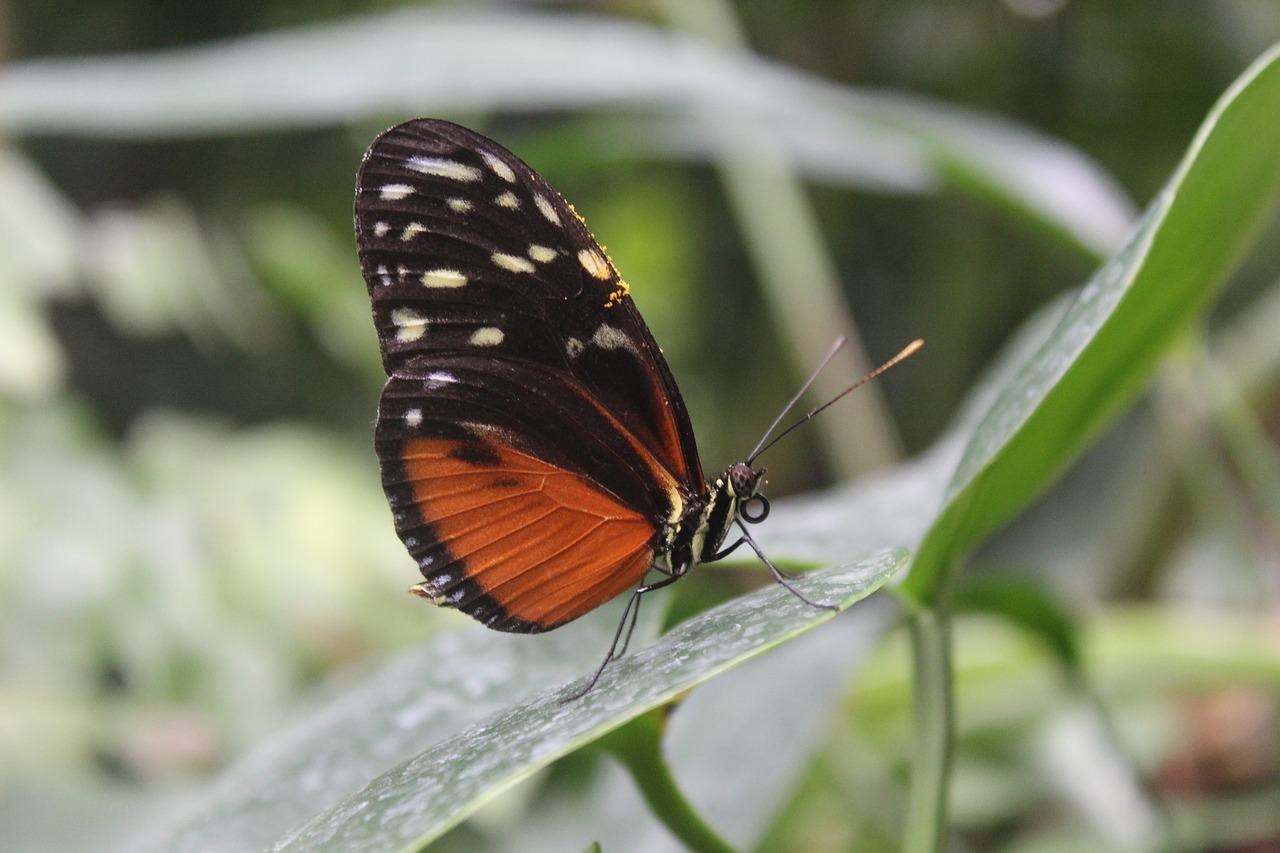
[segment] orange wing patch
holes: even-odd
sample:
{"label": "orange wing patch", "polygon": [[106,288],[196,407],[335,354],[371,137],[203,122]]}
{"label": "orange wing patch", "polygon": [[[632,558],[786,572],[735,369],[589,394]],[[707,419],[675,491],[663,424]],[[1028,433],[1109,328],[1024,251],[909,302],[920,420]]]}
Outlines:
{"label": "orange wing patch", "polygon": [[511,616],[547,630],[579,617],[639,583],[651,566],[654,523],[580,476],[507,446],[487,441],[413,437],[404,443],[400,455],[421,516],[460,561],[468,578]]}

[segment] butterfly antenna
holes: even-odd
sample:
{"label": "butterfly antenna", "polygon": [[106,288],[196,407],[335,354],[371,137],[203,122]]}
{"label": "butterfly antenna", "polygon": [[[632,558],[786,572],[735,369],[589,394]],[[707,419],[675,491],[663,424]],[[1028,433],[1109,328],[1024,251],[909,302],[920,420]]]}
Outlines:
{"label": "butterfly antenna", "polygon": [[823,370],[848,341],[847,337],[840,336],[790,401],[784,407],[774,420],[746,460],[749,465],[767,446],[766,442],[779,424],[794,407]]}
{"label": "butterfly antenna", "polygon": [[842,391],[830,400],[807,413],[769,441],[769,437],[778,424],[794,406],[820,373],[848,340],[842,337],[835,344],[794,397],[775,420],[759,443],[745,461],[750,465],[761,454],[791,432],[853,391],[872,380],[918,351],[924,344],[923,339],[917,339],[906,346],[897,354]]}

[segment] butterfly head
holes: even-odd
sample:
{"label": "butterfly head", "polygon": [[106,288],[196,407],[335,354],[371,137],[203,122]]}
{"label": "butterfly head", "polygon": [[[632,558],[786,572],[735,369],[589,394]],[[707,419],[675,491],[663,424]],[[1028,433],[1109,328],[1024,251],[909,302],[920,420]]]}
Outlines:
{"label": "butterfly head", "polygon": [[735,497],[740,501],[746,501],[755,497],[764,480],[764,475],[768,472],[765,468],[755,469],[747,462],[738,462],[730,466],[726,473],[726,479]]}

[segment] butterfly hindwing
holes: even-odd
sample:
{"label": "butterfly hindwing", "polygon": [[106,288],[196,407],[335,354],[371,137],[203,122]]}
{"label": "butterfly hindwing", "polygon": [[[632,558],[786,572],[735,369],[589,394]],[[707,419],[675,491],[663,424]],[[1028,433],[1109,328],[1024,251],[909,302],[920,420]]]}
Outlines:
{"label": "butterfly hindwing", "polygon": [[480,134],[447,122],[421,118],[395,127],[375,139],[363,162],[357,184],[356,229],[362,269],[372,300],[384,366],[390,374],[408,359],[430,352],[482,352],[530,361],[570,375],[610,411],[680,480],[698,491],[705,487],[690,423],[675,381],[612,263],[571,206],[521,159]]}
{"label": "butterfly hindwing", "polygon": [[548,630],[587,612],[638,583],[649,569],[657,544],[654,518],[679,500],[679,483],[608,413],[595,404],[586,389],[538,365],[518,360],[432,353],[411,360],[396,368],[381,397],[376,442],[397,530],[427,579],[419,591],[437,602],[458,608],[496,629],[523,632]]}

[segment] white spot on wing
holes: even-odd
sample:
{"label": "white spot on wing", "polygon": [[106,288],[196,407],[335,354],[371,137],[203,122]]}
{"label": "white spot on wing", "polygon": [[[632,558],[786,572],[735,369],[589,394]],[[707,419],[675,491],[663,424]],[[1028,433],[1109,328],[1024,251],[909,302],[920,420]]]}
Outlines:
{"label": "white spot on wing", "polygon": [[491,170],[501,178],[510,183],[514,183],[516,179],[515,171],[505,162],[495,155],[488,152],[481,152],[482,157]]}
{"label": "white spot on wing", "polygon": [[514,193],[507,191],[498,196],[495,201],[499,206],[510,210],[514,210],[518,209],[520,205],[520,201]]}
{"label": "white spot on wing", "polygon": [[601,279],[606,279],[610,277],[610,271],[607,262],[600,253],[592,249],[583,249],[578,254],[578,259],[585,270],[594,277]]}
{"label": "white spot on wing", "polygon": [[382,187],[380,193],[382,199],[387,200],[401,200],[411,195],[416,191],[413,186],[406,184],[387,184]]}
{"label": "white spot on wing", "polygon": [[531,244],[527,251],[529,257],[538,262],[545,263],[554,260],[558,253],[552,248],[546,246],[535,244]]}
{"label": "white spot on wing", "polygon": [[566,338],[566,353],[570,359],[575,359],[581,354],[585,347],[584,343],[580,340],[573,337]]}
{"label": "white spot on wing", "polygon": [[624,349],[634,353],[638,352],[635,343],[623,331],[603,323],[594,333],[591,340],[592,344],[606,350],[613,350]]}
{"label": "white spot on wing", "polygon": [[479,346],[496,346],[502,343],[505,336],[503,331],[496,327],[481,327],[472,334],[469,341],[472,345]]}
{"label": "white spot on wing", "polygon": [[472,205],[469,200],[462,198],[449,198],[446,203],[450,210],[456,213],[467,213],[471,211]]}
{"label": "white spot on wing", "polygon": [[407,159],[404,164],[408,169],[428,175],[465,182],[473,182],[482,179],[482,172],[476,167],[450,159],[419,156],[414,156]]}
{"label": "white spot on wing", "polygon": [[421,222],[413,221],[404,227],[401,237],[401,241],[407,241],[413,239],[417,234],[424,233],[427,229]]}
{"label": "white spot on wing", "polygon": [[523,257],[502,253],[494,253],[491,257],[494,264],[503,269],[517,273],[531,273],[535,271],[534,263]]}
{"label": "white spot on wing", "polygon": [[421,277],[421,281],[424,286],[430,288],[454,288],[461,287],[467,284],[467,277],[457,270],[442,268],[424,272]]}
{"label": "white spot on wing", "polygon": [[397,327],[396,339],[401,342],[411,342],[421,339],[425,334],[428,320],[416,311],[408,308],[397,308],[391,312],[391,322]]}
{"label": "white spot on wing", "polygon": [[428,389],[435,389],[448,384],[456,383],[458,380],[453,374],[446,371],[435,371],[427,375],[424,385]]}
{"label": "white spot on wing", "polygon": [[374,233],[376,237],[383,237],[389,232],[389,224],[384,221],[377,221],[374,226]]}
{"label": "white spot on wing", "polygon": [[415,408],[405,410],[404,417],[404,422],[409,428],[414,429],[420,426],[423,420],[423,414],[421,409]]}
{"label": "white spot on wing", "polygon": [[466,421],[460,421],[461,425],[474,436],[487,439],[502,444],[513,444],[518,442],[509,432],[499,427],[490,424]]}
{"label": "white spot on wing", "polygon": [[545,218],[555,225],[560,225],[561,221],[559,216],[549,199],[542,195],[535,193],[534,197],[535,205]]}

